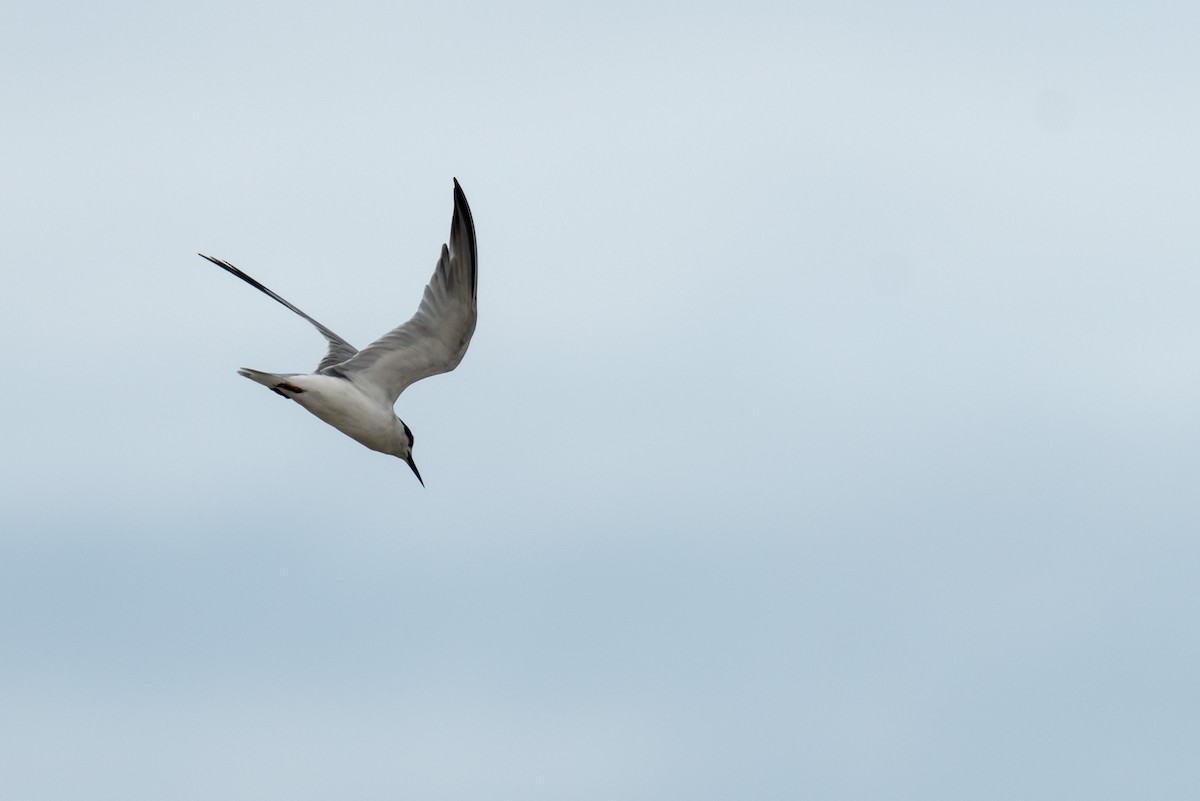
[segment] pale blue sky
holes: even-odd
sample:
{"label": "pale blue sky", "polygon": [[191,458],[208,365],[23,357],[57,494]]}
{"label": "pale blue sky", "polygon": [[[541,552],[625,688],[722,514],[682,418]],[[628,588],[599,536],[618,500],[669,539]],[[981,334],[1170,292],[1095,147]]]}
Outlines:
{"label": "pale blue sky", "polygon": [[[0,12],[0,222],[6,266],[0,313],[9,350],[0,479],[0,796],[17,799],[865,799],[1192,798],[1200,779],[1198,418],[1200,343],[1200,11],[1189,3],[838,4],[211,4],[15,2]],[[324,347],[308,324],[194,255],[228,258],[361,347],[412,313],[448,231],[454,175],[474,206],[480,252],[479,329],[460,369],[410,388],[396,408],[415,433],[424,491],[401,461],[370,452],[235,373],[236,368],[308,370]]]}

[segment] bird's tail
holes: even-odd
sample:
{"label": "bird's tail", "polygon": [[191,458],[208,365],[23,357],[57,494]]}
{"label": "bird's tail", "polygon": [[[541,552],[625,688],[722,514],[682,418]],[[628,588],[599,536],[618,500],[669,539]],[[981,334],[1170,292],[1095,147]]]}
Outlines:
{"label": "bird's tail", "polygon": [[265,386],[284,397],[293,398],[298,394],[303,393],[303,389],[291,382],[292,374],[275,374],[246,368],[242,368],[237,371],[241,375]]}

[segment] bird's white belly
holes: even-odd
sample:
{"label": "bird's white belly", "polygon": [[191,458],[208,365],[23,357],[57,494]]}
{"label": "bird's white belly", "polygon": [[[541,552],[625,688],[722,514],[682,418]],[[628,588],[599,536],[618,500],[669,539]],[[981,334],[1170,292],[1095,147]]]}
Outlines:
{"label": "bird's white belly", "polygon": [[292,397],[295,401],[319,418],[369,448],[387,453],[392,440],[395,422],[394,412],[365,395],[352,383],[344,379],[321,375],[300,375],[289,378],[290,382],[305,391]]}

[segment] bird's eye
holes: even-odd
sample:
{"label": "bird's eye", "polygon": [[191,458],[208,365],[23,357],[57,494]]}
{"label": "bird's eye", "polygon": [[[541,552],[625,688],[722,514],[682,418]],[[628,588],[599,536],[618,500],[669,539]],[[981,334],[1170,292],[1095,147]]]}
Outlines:
{"label": "bird's eye", "polygon": [[415,440],[411,430],[406,424],[402,422],[404,429],[409,441],[409,446],[411,448]]}

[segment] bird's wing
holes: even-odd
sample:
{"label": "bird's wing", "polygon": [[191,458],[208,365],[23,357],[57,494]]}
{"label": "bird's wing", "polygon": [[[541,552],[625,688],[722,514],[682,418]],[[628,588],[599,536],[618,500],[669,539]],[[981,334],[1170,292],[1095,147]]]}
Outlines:
{"label": "bird's wing", "polygon": [[202,254],[198,254],[256,288],[308,321],[327,339],[329,346],[326,354],[317,367],[317,371],[339,364],[353,357],[358,351],[344,339],[270,289],[225,260],[215,258]]}
{"label": "bird's wing", "polygon": [[418,309],[411,319],[383,336],[331,372],[340,373],[388,404],[392,404],[405,388],[423,378],[453,370],[464,356],[476,325],[477,250],[473,219],[463,191],[455,178],[454,185],[454,208],[448,246],[444,244],[433,275],[426,288]]}

